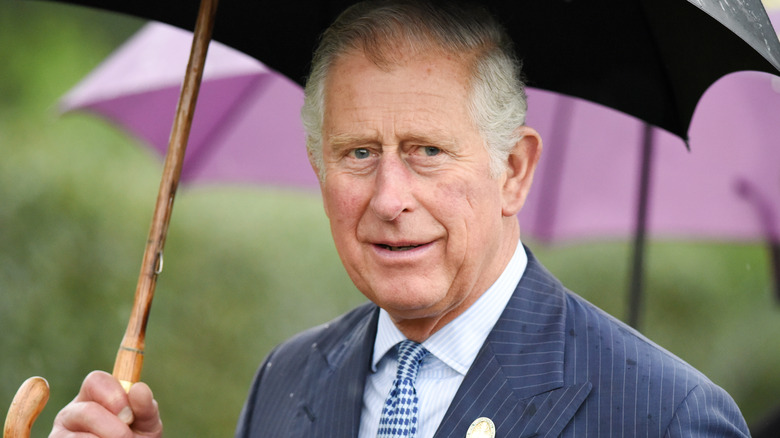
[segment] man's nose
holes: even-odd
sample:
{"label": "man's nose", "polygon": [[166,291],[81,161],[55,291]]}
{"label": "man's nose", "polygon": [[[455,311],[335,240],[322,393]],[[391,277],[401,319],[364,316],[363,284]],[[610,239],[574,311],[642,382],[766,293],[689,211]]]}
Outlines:
{"label": "man's nose", "polygon": [[412,175],[406,165],[400,157],[385,154],[381,159],[376,171],[374,183],[374,192],[370,203],[370,207],[376,216],[385,221],[392,221],[396,219],[404,212],[412,209],[414,201],[412,190]]}

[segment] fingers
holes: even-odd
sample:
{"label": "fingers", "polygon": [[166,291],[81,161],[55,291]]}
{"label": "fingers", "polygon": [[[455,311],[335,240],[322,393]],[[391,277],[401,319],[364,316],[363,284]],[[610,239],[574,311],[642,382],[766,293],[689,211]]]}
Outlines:
{"label": "fingers", "polygon": [[57,414],[50,438],[57,438],[69,436],[84,436],[120,438],[131,438],[135,436],[160,437],[162,430],[157,404],[148,385],[135,383],[128,394],[114,377],[107,373],[96,371],[87,376],[77,397]]}
{"label": "fingers", "polygon": [[[121,386],[111,375],[103,372],[92,372],[83,382],[79,393],[74,400],[59,412],[54,421],[54,425],[50,438],[77,436],[131,438],[132,434],[127,424],[128,420],[132,421],[133,414],[129,407],[128,398]],[[120,412],[122,417],[120,421]]]}
{"label": "fingers", "polygon": [[115,415],[120,417],[127,425],[133,422],[133,413],[129,406],[129,402],[127,394],[119,382],[111,375],[102,371],[94,371],[85,378],[80,391],[75,400],[79,402],[95,402],[102,406]]}
{"label": "fingers", "polygon": [[54,426],[50,438],[61,437],[71,437],[74,432],[78,436],[103,437],[132,438],[132,433],[129,426],[96,402],[79,402],[73,401],[60,412],[55,419]]}
{"label": "fingers", "polygon": [[162,424],[159,413],[158,404],[154,399],[151,389],[144,383],[139,382],[133,385],[128,394],[129,402],[135,417],[132,427],[135,432],[147,436],[155,436],[162,433]]}

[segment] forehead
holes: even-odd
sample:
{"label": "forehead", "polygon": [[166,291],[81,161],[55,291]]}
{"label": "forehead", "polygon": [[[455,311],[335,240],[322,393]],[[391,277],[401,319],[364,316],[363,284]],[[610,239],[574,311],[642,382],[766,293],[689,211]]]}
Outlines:
{"label": "forehead", "polygon": [[325,126],[333,128],[335,124],[347,122],[361,122],[372,119],[391,117],[397,121],[406,119],[419,121],[436,120],[471,124],[468,116],[469,88],[469,76],[465,61],[459,57],[438,53],[419,53],[406,56],[391,65],[378,65],[359,53],[354,52],[340,57],[333,64],[325,84],[325,109],[324,118]]}
{"label": "forehead", "polygon": [[388,78],[396,78],[413,77],[418,80],[438,78],[451,81],[466,90],[469,80],[469,69],[473,59],[473,55],[450,53],[436,46],[407,46],[398,46],[381,52],[370,55],[361,50],[350,50],[335,58],[329,69],[329,73],[326,80],[326,88],[334,84],[342,83],[346,81],[351,82],[363,75],[367,74],[384,75]]}

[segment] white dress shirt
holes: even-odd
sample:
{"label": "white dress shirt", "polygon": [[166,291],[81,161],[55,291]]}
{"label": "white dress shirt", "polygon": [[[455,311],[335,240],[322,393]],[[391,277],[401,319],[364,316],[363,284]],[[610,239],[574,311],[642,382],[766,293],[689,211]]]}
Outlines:
{"label": "white dress shirt", "polygon": [[[467,310],[422,343],[429,353],[422,361],[415,385],[419,401],[420,416],[417,438],[428,438],[434,435],[467,372],[485,341],[507,304],[526,268],[528,258],[521,243],[519,242],[514,254],[504,271],[493,285]],[[383,404],[391,389],[395,376],[397,365],[395,345],[406,338],[392,322],[386,311],[380,310],[377,333],[375,341],[372,368],[367,377],[363,400],[359,438],[372,438],[376,437]]]}

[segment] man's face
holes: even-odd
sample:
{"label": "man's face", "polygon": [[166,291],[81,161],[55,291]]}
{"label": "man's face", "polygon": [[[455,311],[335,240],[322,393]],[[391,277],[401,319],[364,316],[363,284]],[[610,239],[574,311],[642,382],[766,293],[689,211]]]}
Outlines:
{"label": "man's face", "polygon": [[464,66],[444,56],[426,55],[411,58],[399,65],[383,71],[357,53],[340,57],[327,79],[323,131],[324,180],[321,187],[324,205],[338,252],[351,278],[361,292],[388,312],[399,327],[423,325],[428,335],[469,307],[499,276],[514,251],[518,238],[515,211],[505,215],[504,189],[506,174],[491,178],[488,154],[478,131],[468,114],[468,91],[467,72]]}

